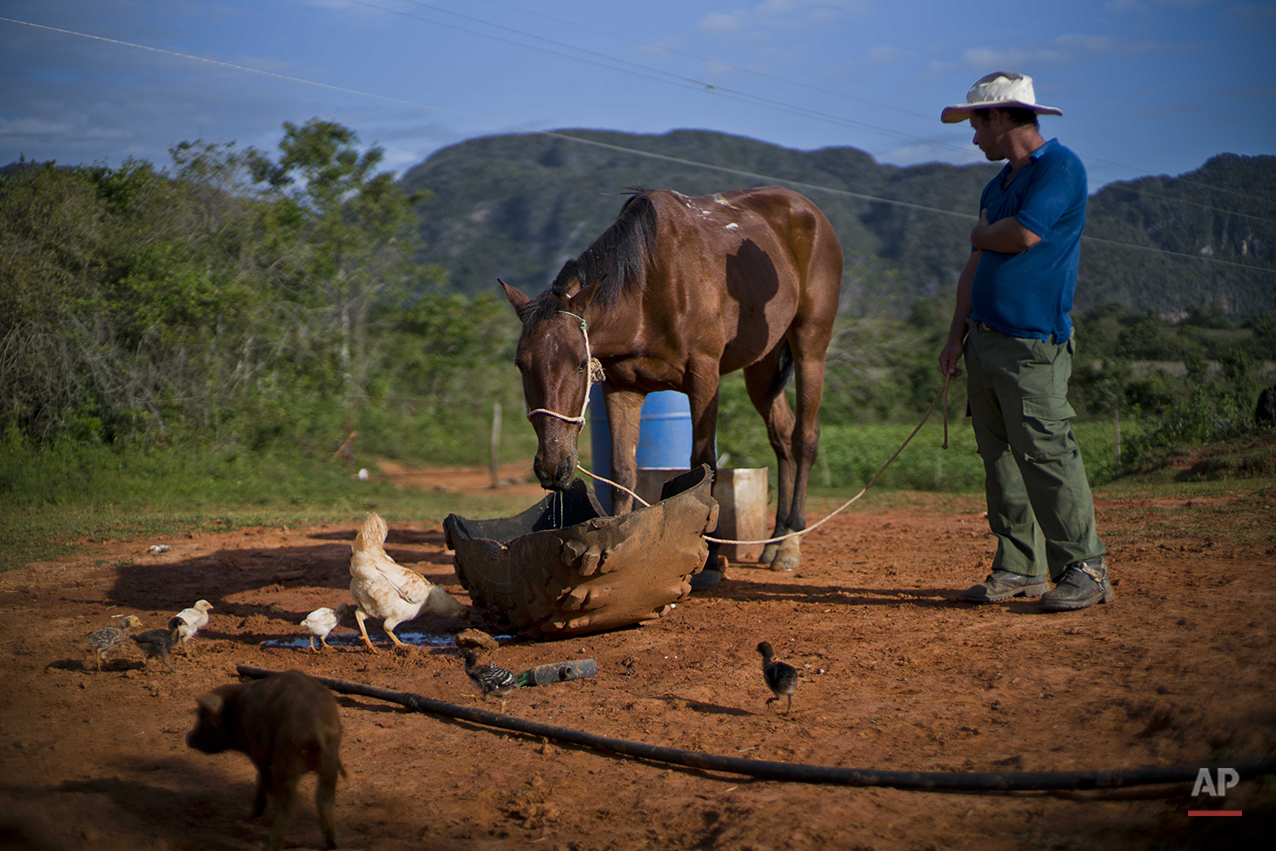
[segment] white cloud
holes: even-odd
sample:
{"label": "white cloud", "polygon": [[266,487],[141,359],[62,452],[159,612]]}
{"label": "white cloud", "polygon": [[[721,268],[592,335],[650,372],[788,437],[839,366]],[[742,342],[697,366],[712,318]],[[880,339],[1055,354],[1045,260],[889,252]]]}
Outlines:
{"label": "white cloud", "polygon": [[722,80],[728,77],[738,69],[734,66],[716,61],[708,61],[702,65],[700,76],[706,80]]}
{"label": "white cloud", "polygon": [[379,171],[390,171],[400,175],[405,171],[423,162],[429,155],[429,151],[425,151],[419,146],[410,148],[390,147],[386,146],[384,150],[383,158]]}
{"label": "white cloud", "polygon": [[798,8],[799,4],[796,0],[767,0],[756,7],[755,11],[761,15],[768,15],[787,14],[793,12]]}
{"label": "white cloud", "polygon": [[878,45],[869,49],[865,55],[863,63],[871,65],[882,65],[894,63],[908,59],[912,56],[911,52],[892,45]]}
{"label": "white cloud", "polygon": [[1078,50],[1095,53],[1104,53],[1113,51],[1115,46],[1108,36],[1081,34],[1065,34],[1057,37],[1054,43],[1061,48]]}
{"label": "white cloud", "polygon": [[1148,5],[1140,0],[1110,0],[1105,6],[1105,11],[1114,14],[1141,13],[1149,11]]}
{"label": "white cloud", "polygon": [[1031,65],[1052,64],[1058,62],[1062,57],[1059,51],[1042,48],[1011,48],[1007,49],[974,48],[964,51],[962,58],[969,67],[979,69],[1005,70],[1010,71]]}
{"label": "white cloud", "polygon": [[[915,52],[907,50],[891,45],[877,45],[850,57],[845,61],[825,70],[822,75],[825,79],[836,79],[864,69],[879,67],[910,61],[916,56]],[[953,67],[950,63],[942,71]],[[930,66],[929,70],[942,70]]]}
{"label": "white cloud", "polygon": [[1205,112],[1204,108],[1199,104],[1178,103],[1160,107],[1135,108],[1130,110],[1131,115],[1144,118],[1169,118],[1200,115]]}
{"label": "white cloud", "polygon": [[745,8],[737,8],[730,11],[715,11],[706,13],[696,25],[696,29],[714,35],[721,35],[749,31],[767,35],[779,22],[800,27],[815,25],[826,26],[850,12],[865,13],[861,0],[764,0],[759,4]]}
{"label": "white cloud", "polygon": [[681,52],[682,48],[679,39],[671,37],[655,42],[643,42],[639,49],[642,56],[661,60],[669,58],[671,54]]}
{"label": "white cloud", "polygon": [[705,15],[697,25],[697,29],[712,34],[727,34],[741,31],[745,28],[747,21],[747,13],[738,10],[730,13],[711,12]]}
{"label": "white cloud", "polygon": [[1276,6],[1268,5],[1251,5],[1247,4],[1233,6],[1226,10],[1225,21],[1232,26],[1247,30],[1270,29],[1276,26]]}
{"label": "white cloud", "polygon": [[1158,45],[1146,43],[1118,43],[1108,36],[1082,33],[1057,35],[1048,45],[1015,47],[1002,49],[988,48],[970,48],[961,55],[965,64],[973,69],[1020,70],[1026,68],[1074,62],[1084,56],[1122,52],[1148,53],[1161,49]]}
{"label": "white cloud", "polygon": [[59,141],[67,141],[83,143],[131,138],[131,133],[124,129],[101,126],[80,120],[52,120],[41,118],[17,118],[15,119],[0,119],[0,138],[5,137],[20,139],[27,138],[34,140],[47,139],[56,137]]}
{"label": "white cloud", "polygon": [[887,150],[873,153],[873,158],[879,163],[903,167],[933,162],[942,162],[958,165],[965,165],[983,161],[982,153],[972,147],[968,150],[964,149],[955,149],[951,143],[919,141],[894,147]]}
{"label": "white cloud", "polygon": [[58,135],[70,133],[73,126],[66,122],[57,122],[34,118],[28,118],[6,119],[0,118],[0,136],[21,136]]}

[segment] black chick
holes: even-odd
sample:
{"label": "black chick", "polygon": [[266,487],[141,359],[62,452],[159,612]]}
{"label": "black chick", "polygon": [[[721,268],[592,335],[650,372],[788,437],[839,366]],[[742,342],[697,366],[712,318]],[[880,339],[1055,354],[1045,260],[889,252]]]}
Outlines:
{"label": "black chick", "polygon": [[788,697],[788,704],[786,714],[791,710],[793,696],[797,683],[797,670],[784,662],[773,661],[773,651],[771,645],[765,641],[758,644],[756,649],[762,656],[763,675],[766,683],[774,696],[766,701],[768,705],[782,696]]}
{"label": "black chick", "polygon": [[159,629],[149,630],[136,635],[130,635],[131,639],[136,642],[146,655],[145,666],[145,673],[149,675],[149,665],[152,658],[158,658],[168,671],[174,672],[168,661],[169,654],[180,640],[178,629],[181,623],[180,618],[175,617],[169,621],[169,629]]}
{"label": "black chick", "polygon": [[480,691],[484,700],[490,695],[497,695],[501,701],[501,712],[504,713],[506,697],[518,687],[515,675],[506,669],[491,664],[477,665],[474,652],[465,647],[462,652],[465,662],[465,671],[475,689]]}

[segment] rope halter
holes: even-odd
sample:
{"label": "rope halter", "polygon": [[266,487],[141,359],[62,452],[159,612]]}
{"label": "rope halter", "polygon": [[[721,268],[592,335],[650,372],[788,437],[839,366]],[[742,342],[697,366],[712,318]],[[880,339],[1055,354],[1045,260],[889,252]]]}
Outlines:
{"label": "rope halter", "polygon": [[559,310],[559,313],[579,320],[579,328],[584,338],[585,356],[588,366],[584,398],[579,416],[571,416],[543,408],[525,411],[528,419],[539,414],[556,418],[569,423],[584,424],[589,401],[589,392],[592,385],[602,381],[605,376],[601,362],[592,356],[586,322],[584,318],[568,311]]}

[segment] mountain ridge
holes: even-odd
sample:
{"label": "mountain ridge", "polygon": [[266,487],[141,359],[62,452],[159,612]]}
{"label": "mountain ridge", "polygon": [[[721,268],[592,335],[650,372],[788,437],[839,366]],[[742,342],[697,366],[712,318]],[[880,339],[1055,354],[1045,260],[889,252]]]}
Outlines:
{"label": "mountain ridge", "polygon": [[[474,137],[439,150],[399,178],[405,190],[429,194],[419,209],[423,247],[418,259],[446,268],[451,289],[471,295],[493,292],[497,277],[536,293],[550,282],[565,260],[582,252],[612,221],[632,187],[672,189],[693,196],[771,182],[789,185],[812,198],[832,221],[846,253],[843,309],[858,315],[905,314],[914,301],[950,294],[966,255],[980,191],[1001,165],[928,163],[911,166],[879,165],[868,153],[848,146],[802,151],[709,130],[681,129],[657,135],[606,130],[568,129],[544,133]],[[1219,304],[1234,318],[1276,309],[1276,271],[1276,244],[1276,156],[1243,156],[1224,152],[1184,175],[1147,177],[1107,185],[1091,195],[1076,300],[1078,311],[1118,301],[1133,309],[1175,318],[1194,308]]]}

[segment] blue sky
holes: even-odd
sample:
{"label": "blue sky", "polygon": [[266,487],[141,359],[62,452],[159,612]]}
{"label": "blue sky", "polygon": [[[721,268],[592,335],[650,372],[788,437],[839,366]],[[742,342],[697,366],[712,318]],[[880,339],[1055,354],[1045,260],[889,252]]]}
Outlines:
{"label": "blue sky", "polygon": [[170,145],[193,139],[274,148],[285,120],[300,123],[316,116],[341,122],[386,151],[388,167],[399,171],[460,140],[497,133],[582,127],[654,133],[687,127],[718,130],[804,150],[847,145],[865,150],[879,162],[906,165],[939,160],[959,164],[981,161],[967,125],[941,125],[941,107],[963,101],[969,85],[990,70],[1011,70],[1033,75],[1039,102],[1063,108],[1063,118],[1043,118],[1043,133],[1073,147],[1088,166],[1092,190],[1114,180],[1191,171],[1216,153],[1276,154],[1276,3],[1215,0],[1122,0],[1010,4],[945,0],[654,0],[626,4],[593,0],[52,0],[1,1],[0,39],[0,165],[19,158],[118,165],[129,155],[166,165]]}

